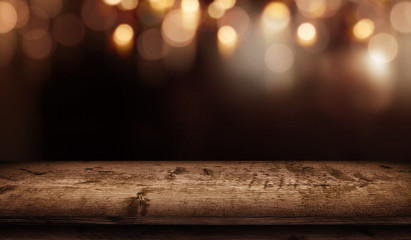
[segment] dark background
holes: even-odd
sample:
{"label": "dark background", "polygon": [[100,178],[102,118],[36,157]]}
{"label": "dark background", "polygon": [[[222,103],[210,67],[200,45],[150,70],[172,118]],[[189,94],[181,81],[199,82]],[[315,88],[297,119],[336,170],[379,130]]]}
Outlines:
{"label": "dark background", "polygon": [[[332,97],[324,98],[323,77],[319,73],[308,74],[297,70],[295,77],[298,83],[288,92],[267,91],[259,73],[254,76],[233,76],[227,73],[225,63],[218,56],[214,30],[199,31],[197,50],[192,67],[182,73],[164,70],[161,60],[152,62],[143,60],[134,49],[129,57],[121,58],[107,43],[107,34],[87,30],[85,39],[75,48],[57,46],[52,57],[47,60],[30,60],[19,52],[8,69],[2,69],[0,75],[0,160],[368,160],[405,161],[411,158],[409,143],[411,136],[411,107],[408,101],[396,94],[386,107],[376,110],[358,107],[351,99],[356,88],[342,85],[329,92]],[[347,27],[342,16],[325,21],[336,31],[331,33],[331,42],[323,53],[337,57],[349,51],[349,42],[342,33]],[[306,54],[299,64],[319,62],[319,56]],[[353,81],[354,75],[340,76],[340,81]],[[264,0],[252,5],[257,9],[263,8]],[[78,11],[79,6],[73,4],[69,11]]]}
{"label": "dark background", "polygon": [[[369,114],[348,104],[344,100],[350,96],[342,94],[332,112],[323,109],[315,96],[319,93],[315,86],[315,76],[300,77],[307,80],[308,84],[302,84],[288,94],[266,93],[259,84],[250,85],[254,92],[247,95],[225,83],[226,76],[218,71],[225,67],[218,62],[211,66],[207,63],[208,51],[217,51],[213,45],[207,48],[199,48],[192,69],[183,73],[167,73],[161,83],[148,84],[150,77],[143,78],[139,73],[146,66],[135,63],[142,60],[135,54],[126,59],[118,58],[114,52],[101,51],[96,42],[104,49],[104,42],[97,37],[86,41],[80,63],[74,67],[67,67],[65,62],[58,59],[59,52],[67,49],[57,49],[51,77],[40,93],[40,120],[42,128],[42,158],[50,160],[131,160],[135,159],[154,160],[269,160],[274,159],[299,160],[408,160],[411,156],[408,146],[411,135],[411,118],[407,104],[395,102],[381,112]],[[212,40],[214,33],[203,33],[202,41]],[[150,70],[155,72],[159,65],[154,64]]]}

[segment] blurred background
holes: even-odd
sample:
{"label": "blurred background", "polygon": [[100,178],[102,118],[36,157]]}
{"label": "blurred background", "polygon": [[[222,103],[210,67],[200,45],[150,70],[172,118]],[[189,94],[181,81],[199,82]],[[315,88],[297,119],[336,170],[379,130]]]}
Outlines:
{"label": "blurred background", "polygon": [[0,160],[285,160],[369,160],[406,161],[411,158],[411,40],[411,1],[375,0],[299,0],[269,1],[241,0],[91,0],[78,1],[57,0],[0,0]]}

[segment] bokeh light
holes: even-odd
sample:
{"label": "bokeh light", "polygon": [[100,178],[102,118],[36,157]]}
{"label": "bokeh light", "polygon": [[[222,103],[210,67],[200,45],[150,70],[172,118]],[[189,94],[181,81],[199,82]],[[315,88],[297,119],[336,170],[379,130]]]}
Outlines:
{"label": "bokeh light", "polygon": [[126,46],[130,44],[133,40],[134,36],[134,31],[132,27],[130,25],[126,24],[122,24],[118,26],[113,33],[113,39],[116,45],[121,46]]}
{"label": "bokeh light", "polygon": [[232,56],[234,52],[237,45],[238,39],[237,33],[236,33],[235,29],[230,26],[222,26],[218,31],[217,35],[218,41],[218,48],[220,53],[224,58]]}
{"label": "bokeh light", "polygon": [[182,7],[183,11],[188,12],[194,12],[199,10],[199,4],[198,0],[182,0],[181,5],[181,9]]}
{"label": "bokeh light", "polygon": [[264,22],[271,30],[275,30],[275,31],[284,29],[289,23],[290,21],[290,13],[288,8],[285,4],[278,2],[271,2],[264,9],[262,17]]}
{"label": "bokeh light", "polygon": [[296,0],[296,4],[299,10],[302,15],[309,18],[328,17],[332,16],[336,14],[340,8],[342,4],[342,0]]}
{"label": "bokeh light", "polygon": [[[30,5],[34,14],[41,18],[53,18],[57,16],[61,11],[63,7],[63,0],[30,0]],[[47,14],[45,15],[41,12],[37,11],[40,9],[42,10]]]}
{"label": "bokeh light", "polygon": [[359,40],[365,40],[369,38],[374,32],[375,26],[374,28],[374,23],[369,19],[362,19],[356,23],[353,28],[353,33],[355,37]]}
{"label": "bokeh light", "polygon": [[293,51],[287,45],[281,44],[276,44],[271,46],[266,50],[265,57],[265,63],[268,69],[276,73],[282,73],[288,71],[292,66],[294,62],[294,58],[295,58]]}
{"label": "bokeh light", "polygon": [[224,15],[226,10],[223,4],[219,2],[215,1],[211,3],[208,8],[208,12],[209,16],[215,19],[219,19],[220,18]]}
{"label": "bokeh light", "polygon": [[238,6],[235,7],[227,11],[226,13],[218,22],[219,27],[226,26],[231,26],[237,33],[242,39],[246,38],[250,29],[251,21],[249,16],[246,11],[242,8]]}
{"label": "bokeh light", "polygon": [[296,0],[296,4],[298,8],[303,15],[307,17],[313,18],[314,17],[319,17],[325,14],[326,10],[326,0],[308,0],[310,1],[304,0]]}
{"label": "bokeh light", "polygon": [[9,32],[16,26],[17,22],[18,19],[16,10],[13,5],[7,2],[0,2],[0,34]]}
{"label": "bokeh light", "polygon": [[91,29],[97,31],[103,31],[108,29],[114,26],[116,19],[117,13],[115,8],[111,6],[106,5],[100,0],[86,0],[82,6],[81,12],[81,16],[86,26]]}
{"label": "bokeh light", "polygon": [[26,2],[22,0],[16,0],[9,3],[12,3],[16,10],[17,14],[17,22],[15,27],[18,28],[24,27],[28,22],[30,18],[30,10]]}
{"label": "bokeh light", "polygon": [[35,59],[45,59],[51,56],[53,49],[54,44],[52,39],[49,33],[46,31],[42,29],[35,29],[27,32],[24,36],[24,37],[22,45],[24,53],[29,57]]}
{"label": "bokeh light", "polygon": [[383,2],[381,1],[361,1],[357,9],[357,18],[360,19],[364,19],[366,18],[372,20],[375,26],[378,27],[384,25],[386,22],[387,13]]}
{"label": "bokeh light", "polygon": [[161,15],[167,10],[173,7],[175,3],[175,0],[149,0],[150,6],[152,10],[156,12],[156,13]]}
{"label": "bokeh light", "polygon": [[374,62],[379,63],[386,63],[390,62],[397,56],[398,52],[398,44],[395,38],[391,35],[387,33],[381,33],[372,37],[369,42],[368,47],[368,51],[371,58]]}
{"label": "bokeh light", "polygon": [[395,30],[402,33],[411,33],[411,2],[407,1],[401,1],[403,2],[398,2],[392,9],[390,15],[390,19],[391,23]]}
{"label": "bokeh light", "polygon": [[165,42],[172,46],[177,47],[183,47],[188,45],[194,38],[196,34],[197,27],[198,21],[198,17],[196,14],[186,13],[179,9],[177,9],[169,12],[164,18],[162,25],[162,34]]}
{"label": "bokeh light", "polygon": [[103,0],[105,4],[109,5],[110,6],[114,6],[120,4],[120,2],[123,0]]}
{"label": "bokeh light", "polygon": [[317,36],[317,32],[316,28],[313,24],[309,23],[302,23],[297,29],[297,39],[299,44],[303,46],[311,46],[316,42]]}
{"label": "bokeh light", "polygon": [[221,3],[222,5],[226,10],[231,8],[235,6],[236,2],[236,0],[214,0],[217,2]]}
{"label": "bokeh light", "polygon": [[137,0],[122,0],[119,5],[118,4],[119,9],[124,10],[131,10],[135,9],[138,5],[139,1]]}
{"label": "bokeh light", "polygon": [[52,29],[52,33],[55,40],[60,44],[66,46],[74,46],[81,42],[84,37],[85,33],[85,28],[81,18],[73,14],[68,13],[58,16],[55,20]]}
{"label": "bokeh light", "polygon": [[137,43],[139,53],[144,59],[149,60],[158,60],[164,57],[165,55],[164,42],[161,33],[162,32],[155,28],[144,31],[139,37],[138,40],[138,45]]}

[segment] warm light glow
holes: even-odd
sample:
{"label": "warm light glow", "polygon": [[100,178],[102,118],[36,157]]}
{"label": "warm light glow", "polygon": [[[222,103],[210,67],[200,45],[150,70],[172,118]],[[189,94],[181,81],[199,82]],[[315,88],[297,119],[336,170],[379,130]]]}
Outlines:
{"label": "warm light glow", "polygon": [[280,73],[288,71],[292,66],[294,62],[294,54],[292,50],[286,45],[282,44],[276,44],[268,48],[265,54],[265,58],[264,58],[267,68],[276,73]]}
{"label": "warm light glow", "polygon": [[302,15],[309,18],[328,17],[335,15],[340,8],[342,4],[342,0],[296,0],[296,4],[299,10]]}
{"label": "warm light glow", "polygon": [[309,46],[313,45],[316,41],[317,37],[317,31],[313,24],[309,23],[304,23],[300,25],[297,30],[298,41],[301,45],[305,46]]}
{"label": "warm light glow", "polygon": [[326,4],[326,0],[296,0],[297,7],[304,16],[313,18],[315,17],[319,17],[325,14],[327,8]]}
{"label": "warm light glow", "polygon": [[182,0],[181,5],[181,6],[183,10],[183,11],[188,12],[194,12],[198,10],[199,10],[199,4],[198,0]]}
{"label": "warm light glow", "polygon": [[378,27],[386,24],[387,20],[387,13],[383,1],[361,1],[357,8],[357,19],[364,19],[366,18],[372,20],[376,28],[377,27]]}
{"label": "warm light glow", "polygon": [[272,2],[265,7],[263,14],[263,19],[266,25],[270,27],[273,30],[280,30],[285,28],[288,24],[290,20],[290,13],[288,8],[285,4],[278,2]]}
{"label": "warm light glow", "polygon": [[30,18],[30,10],[26,2],[25,2],[21,0],[17,0],[13,1],[13,6],[15,7],[17,14],[17,22],[15,27],[17,28],[21,28],[25,26],[28,22]]}
{"label": "warm light glow", "polygon": [[177,9],[178,10],[173,10],[168,13],[164,18],[162,25],[162,32],[163,38],[167,44],[176,47],[183,47],[188,45],[194,38],[196,34],[198,23],[198,18],[197,14],[193,13],[186,13],[181,10]]}
{"label": "warm light glow", "polygon": [[56,17],[61,11],[63,7],[63,0],[30,0],[30,5],[31,9],[36,16],[40,18],[47,18],[47,19]]}
{"label": "warm light glow", "polygon": [[173,6],[174,6],[175,0],[149,0],[150,6],[154,11],[161,13],[165,11]]}
{"label": "warm light glow", "polygon": [[117,13],[116,9],[103,3],[101,0],[86,0],[82,6],[81,12],[81,16],[86,26],[91,29],[97,31],[104,31],[110,29],[115,24]]}
{"label": "warm light glow", "polygon": [[113,34],[113,39],[116,45],[117,44],[119,46],[125,46],[129,45],[132,40],[133,40],[134,34],[133,28],[130,25],[126,24],[120,24],[115,30]]}
{"label": "warm light glow", "polygon": [[219,27],[226,26],[231,26],[242,39],[246,38],[249,32],[250,25],[251,21],[250,18],[247,13],[244,9],[238,6],[237,6],[226,12],[226,13],[218,22]]}
{"label": "warm light glow", "polygon": [[120,3],[122,0],[103,0],[104,2],[105,3],[110,6],[114,6]]}
{"label": "warm light glow", "polygon": [[220,54],[224,57],[228,57],[232,56],[237,45],[238,39],[238,37],[236,31],[230,26],[224,26],[219,29],[219,30],[217,34],[218,42],[218,47]]}
{"label": "warm light glow", "polygon": [[122,0],[118,6],[121,10],[132,10],[136,8],[138,4],[138,0]]}
{"label": "warm light glow", "polygon": [[30,31],[25,34],[23,40],[23,45],[22,43],[24,53],[29,57],[35,59],[45,59],[51,56],[53,49],[53,41],[49,33],[44,30],[40,29],[36,29]]}
{"label": "warm light glow", "polygon": [[220,2],[216,2],[216,1],[212,3],[211,3],[208,8],[208,14],[213,18],[218,19],[222,17],[225,13],[225,8]]}
{"label": "warm light glow", "polygon": [[236,0],[215,0],[215,2],[218,2],[222,4],[222,5],[226,10],[231,8],[235,6],[236,2]]}
{"label": "warm light glow", "polygon": [[16,26],[18,18],[17,17],[17,13],[15,8],[10,3],[6,2],[0,2],[0,34],[9,32]]}
{"label": "warm light glow", "polygon": [[228,26],[224,26],[220,28],[218,32],[218,37],[219,41],[220,41],[225,44],[230,44],[235,43],[235,42],[237,39],[237,35],[235,31],[232,27]]}
{"label": "warm light glow", "polygon": [[402,33],[411,33],[411,2],[407,1],[403,1],[398,3],[392,8],[390,16],[391,23],[395,30]]}
{"label": "warm light glow", "polygon": [[356,38],[360,40],[364,40],[369,38],[374,32],[375,26],[374,28],[374,23],[369,19],[362,19],[354,25],[353,29],[353,33]]}
{"label": "warm light glow", "polygon": [[144,59],[149,60],[157,60],[163,58],[165,54],[165,52],[163,48],[164,43],[162,38],[161,33],[158,29],[154,28],[144,32],[139,36],[138,41],[138,50],[140,54]]}
{"label": "warm light glow", "polygon": [[386,63],[390,62],[397,56],[398,52],[398,44],[396,40],[392,35],[385,33],[381,33],[372,37],[369,42],[368,47],[368,51],[370,56],[372,60],[378,63]]}

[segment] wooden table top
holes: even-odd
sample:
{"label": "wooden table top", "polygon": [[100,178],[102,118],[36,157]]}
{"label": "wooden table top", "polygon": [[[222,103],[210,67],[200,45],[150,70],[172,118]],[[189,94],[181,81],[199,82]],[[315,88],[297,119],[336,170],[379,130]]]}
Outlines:
{"label": "wooden table top", "polygon": [[162,224],[207,225],[315,225],[368,224],[388,225],[411,224],[411,165],[406,163],[354,162],[309,162],[303,161],[285,162],[281,161],[267,162],[198,161],[184,162],[74,162],[0,163],[0,223],[5,224],[86,224]]}

